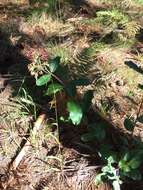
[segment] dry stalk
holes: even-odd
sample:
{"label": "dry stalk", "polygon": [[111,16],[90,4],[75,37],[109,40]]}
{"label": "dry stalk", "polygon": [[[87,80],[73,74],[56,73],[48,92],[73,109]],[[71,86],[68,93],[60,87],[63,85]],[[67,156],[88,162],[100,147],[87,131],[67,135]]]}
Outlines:
{"label": "dry stalk", "polygon": [[29,140],[31,136],[36,136],[36,135],[42,128],[46,118],[46,114],[44,113],[40,114],[40,115],[36,121],[33,128],[32,132],[27,140],[25,144],[20,151],[16,157],[11,164],[10,168],[14,170],[16,170],[16,169],[19,165],[20,163],[23,159],[31,147],[31,145],[30,140]]}
{"label": "dry stalk", "polygon": [[26,142],[19,152],[9,165],[9,166],[6,173],[10,174],[9,175],[7,179],[7,176],[6,179],[2,182],[1,186],[3,190],[5,190],[9,189],[9,186],[10,188],[12,183],[15,179],[15,175],[14,174],[17,168],[32,146],[31,147],[30,138],[34,136],[33,135],[37,136],[35,135],[43,128],[46,117],[46,114],[45,113],[41,113],[35,123],[32,131],[28,138],[27,137]]}

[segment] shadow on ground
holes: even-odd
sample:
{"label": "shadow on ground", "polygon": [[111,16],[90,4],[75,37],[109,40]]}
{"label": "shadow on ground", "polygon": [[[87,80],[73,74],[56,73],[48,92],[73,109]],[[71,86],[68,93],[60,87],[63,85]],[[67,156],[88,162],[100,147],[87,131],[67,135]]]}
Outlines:
{"label": "shadow on ground", "polygon": [[138,66],[137,64],[132,61],[125,61],[125,65],[129,66],[128,67],[141,74],[143,74],[143,69]]}

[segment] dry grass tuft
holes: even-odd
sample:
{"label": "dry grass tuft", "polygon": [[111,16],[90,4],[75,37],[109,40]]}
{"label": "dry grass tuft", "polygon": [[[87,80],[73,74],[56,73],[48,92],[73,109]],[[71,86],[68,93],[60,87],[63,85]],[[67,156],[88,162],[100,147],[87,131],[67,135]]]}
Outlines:
{"label": "dry grass tuft", "polygon": [[61,20],[57,19],[55,19],[45,13],[40,14],[42,15],[37,15],[33,14],[31,18],[28,21],[28,22],[22,24],[24,25],[20,26],[20,30],[24,32],[22,33],[29,34],[31,33],[33,36],[36,29],[37,31],[39,28],[46,37],[59,36],[65,36],[73,32],[74,28],[72,24],[68,23],[64,24]]}

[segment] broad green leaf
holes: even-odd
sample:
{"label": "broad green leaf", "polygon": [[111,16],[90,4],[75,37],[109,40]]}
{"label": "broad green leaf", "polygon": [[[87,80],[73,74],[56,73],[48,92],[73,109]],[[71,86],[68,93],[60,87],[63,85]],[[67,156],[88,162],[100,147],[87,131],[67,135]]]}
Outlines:
{"label": "broad green leaf", "polygon": [[123,159],[126,163],[130,158],[130,155],[128,151],[127,154],[126,152],[123,158]]}
{"label": "broad green leaf", "polygon": [[59,67],[60,61],[60,57],[58,56],[53,59],[49,60],[49,67],[51,72],[54,73],[57,69]]}
{"label": "broad green leaf", "polygon": [[50,95],[55,94],[63,89],[63,86],[58,83],[53,83],[48,86],[48,90],[46,91],[45,95]]}
{"label": "broad green leaf", "polygon": [[127,162],[123,160],[120,160],[119,164],[119,168],[124,172],[122,173],[130,172],[131,170],[131,169]]}
{"label": "broad green leaf", "polygon": [[113,188],[113,190],[121,190],[119,181],[116,180],[112,182]]}
{"label": "broad green leaf", "polygon": [[131,169],[128,165],[124,165],[123,169],[122,167],[123,172],[125,172],[126,173],[131,171]]}
{"label": "broad green leaf", "polygon": [[140,164],[141,166],[142,161],[139,157],[135,157],[131,160],[130,161],[128,164],[132,169],[136,169],[139,168]]}
{"label": "broad green leaf", "polygon": [[132,131],[133,131],[135,126],[132,120],[128,118],[127,117],[124,121],[124,125],[127,130]]}
{"label": "broad green leaf", "polygon": [[109,164],[111,164],[115,163],[114,157],[113,156],[109,156],[108,160],[107,158]]}
{"label": "broad green leaf", "polygon": [[102,177],[105,175],[102,173],[97,175],[96,174],[95,180],[95,184],[98,185],[99,185],[103,182]]}
{"label": "broad green leaf", "polygon": [[67,104],[67,108],[69,113],[69,118],[72,122],[74,125],[79,125],[81,121],[83,114],[82,110],[79,104],[73,101],[69,101]]}
{"label": "broad green leaf", "polygon": [[88,91],[84,94],[84,96],[82,100],[82,109],[84,114],[88,111],[91,105],[91,103],[93,96],[93,91],[90,90]]}
{"label": "broad green leaf", "polygon": [[38,86],[42,86],[48,83],[51,79],[51,75],[49,74],[45,74],[47,75],[44,75],[40,77],[36,80],[36,85]]}
{"label": "broad green leaf", "polygon": [[105,166],[100,170],[105,174],[110,173],[110,169],[111,169],[109,165],[107,165]]}
{"label": "broad green leaf", "polygon": [[127,163],[126,161],[122,159],[122,160],[119,161],[119,168],[124,170],[124,167],[126,167]]}

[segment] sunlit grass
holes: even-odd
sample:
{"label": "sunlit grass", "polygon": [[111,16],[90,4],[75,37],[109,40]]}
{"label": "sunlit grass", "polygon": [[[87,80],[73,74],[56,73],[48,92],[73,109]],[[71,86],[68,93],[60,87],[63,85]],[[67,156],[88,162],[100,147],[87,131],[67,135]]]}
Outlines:
{"label": "sunlit grass", "polygon": [[44,11],[43,13],[39,15],[40,14],[33,14],[28,20],[27,25],[28,25],[33,28],[34,28],[38,27],[44,30],[45,34],[47,37],[58,36],[64,36],[71,33],[72,31],[73,33],[74,28],[72,24],[68,23],[63,23],[60,19],[56,18],[53,18],[45,13]]}

